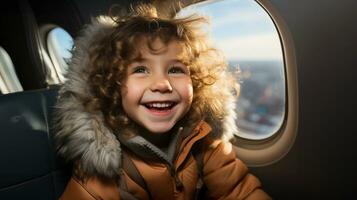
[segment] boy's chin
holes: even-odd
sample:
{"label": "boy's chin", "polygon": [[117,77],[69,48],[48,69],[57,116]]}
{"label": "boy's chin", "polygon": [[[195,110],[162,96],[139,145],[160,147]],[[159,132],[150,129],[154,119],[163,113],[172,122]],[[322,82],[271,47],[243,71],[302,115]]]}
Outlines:
{"label": "boy's chin", "polygon": [[155,134],[164,134],[170,132],[171,129],[173,128],[174,124],[173,125],[167,124],[162,125],[158,124],[156,125],[144,125],[144,126],[150,133]]}

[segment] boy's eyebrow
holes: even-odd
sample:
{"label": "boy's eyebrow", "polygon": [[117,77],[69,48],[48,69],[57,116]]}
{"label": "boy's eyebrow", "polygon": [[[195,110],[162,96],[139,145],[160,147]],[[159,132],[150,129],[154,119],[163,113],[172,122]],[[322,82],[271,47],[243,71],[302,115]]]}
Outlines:
{"label": "boy's eyebrow", "polygon": [[130,63],[137,62],[142,62],[147,60],[149,60],[142,57],[137,57],[135,58],[130,60]]}
{"label": "boy's eyebrow", "polygon": [[173,59],[169,61],[173,62],[177,62],[184,63],[184,60],[180,59]]}

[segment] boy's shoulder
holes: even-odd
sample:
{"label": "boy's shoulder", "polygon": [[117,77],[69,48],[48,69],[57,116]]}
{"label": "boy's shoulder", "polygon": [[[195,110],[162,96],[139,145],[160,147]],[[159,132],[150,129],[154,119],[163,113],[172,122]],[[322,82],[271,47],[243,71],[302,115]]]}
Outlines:
{"label": "boy's shoulder", "polygon": [[205,142],[205,149],[206,153],[212,152],[210,153],[217,152],[221,152],[225,154],[228,154],[233,151],[233,147],[231,143],[223,140],[221,139],[210,139],[208,138]]}
{"label": "boy's shoulder", "polygon": [[199,151],[212,151],[222,149],[224,152],[231,151],[232,147],[232,146],[231,142],[227,141],[226,141],[224,137],[217,137],[215,133],[212,133],[214,130],[210,124],[204,120],[203,120],[198,123],[198,124],[193,132],[199,132],[196,136],[196,137],[200,137],[205,136],[199,141],[198,141],[194,148],[195,149],[199,149]]}

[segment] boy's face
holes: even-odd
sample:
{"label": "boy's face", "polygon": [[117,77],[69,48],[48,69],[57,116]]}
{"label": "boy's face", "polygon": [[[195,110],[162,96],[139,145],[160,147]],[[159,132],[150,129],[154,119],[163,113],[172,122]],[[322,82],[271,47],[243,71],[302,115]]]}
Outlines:
{"label": "boy's face", "polygon": [[171,41],[166,45],[157,39],[152,43],[153,49],[160,49],[154,53],[151,52],[146,44],[146,40],[142,40],[139,44],[141,57],[135,60],[128,66],[126,79],[124,81],[121,89],[122,101],[122,105],[124,110],[129,117],[137,123],[141,125],[151,132],[156,134],[160,134],[168,132],[187,112],[192,104],[193,94],[193,89],[188,66],[185,66],[180,60],[180,55],[182,52],[182,46],[176,41]]}

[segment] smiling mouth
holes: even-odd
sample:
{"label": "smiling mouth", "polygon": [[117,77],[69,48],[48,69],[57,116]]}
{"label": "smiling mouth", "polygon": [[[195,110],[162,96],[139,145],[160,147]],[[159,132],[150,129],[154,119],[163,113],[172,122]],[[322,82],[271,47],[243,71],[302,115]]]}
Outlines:
{"label": "smiling mouth", "polygon": [[171,110],[174,106],[178,104],[177,102],[169,101],[165,102],[153,102],[142,104],[148,109],[154,111],[164,111]]}

